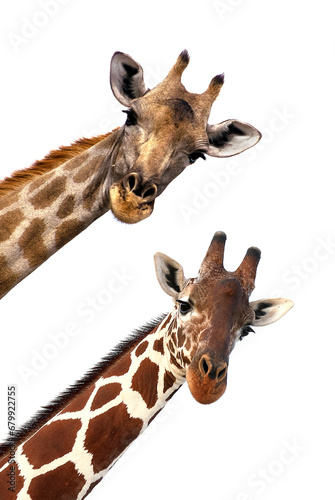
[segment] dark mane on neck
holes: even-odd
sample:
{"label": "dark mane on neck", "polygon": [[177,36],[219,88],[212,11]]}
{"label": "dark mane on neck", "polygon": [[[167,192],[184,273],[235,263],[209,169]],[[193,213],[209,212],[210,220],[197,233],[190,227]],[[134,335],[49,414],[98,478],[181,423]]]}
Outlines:
{"label": "dark mane on neck", "polygon": [[54,169],[69,160],[75,157],[90,148],[104,139],[114,131],[105,134],[90,138],[81,138],[74,142],[69,146],[61,146],[59,149],[50,151],[48,155],[41,160],[37,160],[30,167],[14,172],[10,177],[6,177],[4,180],[0,181],[0,197],[4,196],[10,192],[12,192],[36,177],[48,172]]}
{"label": "dark mane on neck", "polygon": [[0,458],[4,457],[9,451],[11,446],[17,447],[25,441],[54,416],[58,413],[87,387],[98,379],[106,368],[128,353],[142,340],[158,326],[167,315],[164,314],[146,324],[133,332],[128,338],[121,342],[106,356],[80,379],[63,392],[46,406],[37,412],[38,413],[19,429],[15,431],[15,435],[6,439],[4,443],[0,444]]}

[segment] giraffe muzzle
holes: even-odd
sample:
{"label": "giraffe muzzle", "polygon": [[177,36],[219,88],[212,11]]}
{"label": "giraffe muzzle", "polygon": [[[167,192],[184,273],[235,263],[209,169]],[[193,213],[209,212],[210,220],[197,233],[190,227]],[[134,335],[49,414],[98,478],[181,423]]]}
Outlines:
{"label": "giraffe muzzle", "polygon": [[135,172],[131,172],[120,181],[113,184],[110,189],[110,195],[111,209],[114,215],[122,222],[130,224],[136,223],[150,216],[153,211],[155,199],[157,195],[157,185],[149,182],[143,183],[140,175]]}
{"label": "giraffe muzzle", "polygon": [[227,379],[228,363],[223,360],[215,360],[210,354],[207,353],[195,356],[187,370],[186,377],[192,395],[200,404],[209,404],[218,400],[225,392],[227,384]]}

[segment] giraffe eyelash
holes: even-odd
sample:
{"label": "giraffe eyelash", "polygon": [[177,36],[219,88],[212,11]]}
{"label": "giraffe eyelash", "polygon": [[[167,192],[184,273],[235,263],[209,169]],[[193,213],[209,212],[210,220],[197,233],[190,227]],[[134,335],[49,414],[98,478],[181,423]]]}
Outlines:
{"label": "giraffe eyelash", "polygon": [[255,333],[255,332],[248,324],[247,326],[243,328],[240,334],[239,340],[241,341],[243,338],[247,336],[250,332]]}

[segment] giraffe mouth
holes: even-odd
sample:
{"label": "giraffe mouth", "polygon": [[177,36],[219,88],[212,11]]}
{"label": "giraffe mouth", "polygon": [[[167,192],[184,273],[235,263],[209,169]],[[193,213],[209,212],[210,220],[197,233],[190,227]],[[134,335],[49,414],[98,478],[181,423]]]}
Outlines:
{"label": "giraffe mouth", "polygon": [[154,199],[150,199],[139,196],[132,190],[132,191],[124,187],[122,182],[117,182],[110,187],[110,204],[111,210],[115,217],[122,222],[129,224],[134,224],[147,218],[152,214],[154,207]]}
{"label": "giraffe mouth", "polygon": [[225,369],[223,374],[223,370],[221,370],[215,376],[210,369],[204,368],[202,366],[202,361],[198,359],[192,361],[186,372],[186,377],[190,391],[196,401],[202,404],[210,404],[218,400],[225,393],[227,386],[227,366]]}

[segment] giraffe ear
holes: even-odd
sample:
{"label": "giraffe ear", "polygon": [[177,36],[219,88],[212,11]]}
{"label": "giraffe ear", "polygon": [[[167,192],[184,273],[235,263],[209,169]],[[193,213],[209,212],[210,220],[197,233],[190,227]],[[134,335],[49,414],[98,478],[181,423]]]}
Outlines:
{"label": "giraffe ear", "polygon": [[209,147],[206,152],[209,156],[220,157],[229,157],[240,153],[257,144],[261,137],[261,133],[254,127],[246,123],[236,120],[227,120],[215,125],[207,125],[207,133],[209,140]]}
{"label": "giraffe ear", "polygon": [[154,256],[155,265],[157,278],[162,288],[166,293],[174,298],[176,298],[182,289],[186,281],[183,270],[182,266],[177,262],[169,257],[161,253],[156,253]]}
{"label": "giraffe ear", "polygon": [[254,309],[255,317],[251,324],[254,326],[264,326],[272,323],[278,320],[284,315],[292,308],[293,304],[292,300],[281,298],[275,299],[265,299],[257,301],[250,302],[250,306]]}
{"label": "giraffe ear", "polygon": [[120,103],[128,107],[132,100],[143,95],[147,90],[144,83],[142,67],[132,58],[128,55],[121,52],[115,52],[111,60],[110,71],[110,82],[113,93]]}

